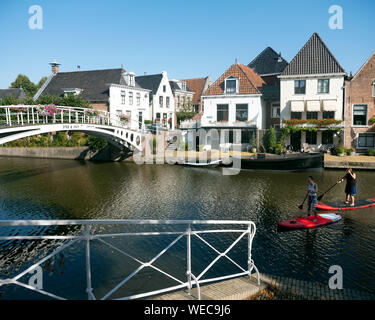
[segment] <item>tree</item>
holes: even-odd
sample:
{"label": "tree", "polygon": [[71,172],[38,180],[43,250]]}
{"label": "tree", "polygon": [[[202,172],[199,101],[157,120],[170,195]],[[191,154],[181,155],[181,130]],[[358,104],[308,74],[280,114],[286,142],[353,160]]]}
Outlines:
{"label": "tree", "polygon": [[42,77],[38,83],[37,86],[38,91],[43,84],[44,84],[47,79],[47,77]]}
{"label": "tree", "polygon": [[271,128],[266,134],[264,137],[264,143],[267,150],[269,152],[273,153],[275,150],[277,142],[277,139],[276,134],[274,128]]}
{"label": "tree", "polygon": [[14,82],[12,82],[10,88],[22,88],[29,97],[30,97],[34,96],[37,90],[37,86],[25,75],[21,74],[19,74]]}

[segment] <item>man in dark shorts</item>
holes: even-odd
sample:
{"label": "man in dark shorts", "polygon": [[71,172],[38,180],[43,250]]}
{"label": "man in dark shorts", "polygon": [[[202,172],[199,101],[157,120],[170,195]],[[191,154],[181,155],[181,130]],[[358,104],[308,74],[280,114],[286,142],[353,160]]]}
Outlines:
{"label": "man in dark shorts", "polygon": [[353,172],[352,168],[349,168],[344,178],[338,181],[339,184],[345,180],[346,180],[346,188],[345,186],[346,199],[345,203],[348,205],[353,206],[355,205],[354,200],[355,202],[356,188],[356,174],[354,173]]}

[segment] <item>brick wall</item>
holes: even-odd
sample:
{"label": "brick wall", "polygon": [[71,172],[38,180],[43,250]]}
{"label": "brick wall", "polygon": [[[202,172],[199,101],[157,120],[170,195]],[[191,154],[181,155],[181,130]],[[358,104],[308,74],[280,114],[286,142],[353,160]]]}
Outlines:
{"label": "brick wall", "polygon": [[352,147],[356,149],[358,133],[369,132],[375,132],[375,126],[368,122],[366,127],[352,127],[352,112],[354,104],[366,104],[368,108],[368,119],[375,117],[375,99],[372,95],[372,83],[375,78],[375,52],[373,54],[353,78],[349,81],[345,81],[345,122],[344,145],[347,148]]}
{"label": "brick wall", "polygon": [[90,103],[93,108],[97,110],[104,111],[109,111],[109,108],[108,103],[99,103],[93,102],[91,103]]}

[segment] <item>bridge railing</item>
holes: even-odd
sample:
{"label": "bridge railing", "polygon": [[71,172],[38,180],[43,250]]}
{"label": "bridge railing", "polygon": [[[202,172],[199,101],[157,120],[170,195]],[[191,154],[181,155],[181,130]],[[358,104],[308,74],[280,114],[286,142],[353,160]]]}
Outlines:
{"label": "bridge railing", "polygon": [[142,129],[143,124],[130,118],[125,115],[99,110],[88,108],[82,108],[66,106],[44,105],[12,105],[8,106],[0,106],[0,124],[8,126],[16,126],[48,124],[61,124],[66,123],[108,125],[127,129],[138,130]]}
{"label": "bridge railing", "polygon": [[[251,277],[254,270],[259,284],[259,273],[252,258],[252,244],[256,231],[255,223],[248,221],[214,220],[0,220],[0,227],[29,227],[47,226],[47,228],[55,226],[77,226],[80,230],[73,234],[59,234],[37,235],[29,229],[29,234],[21,235],[18,230],[16,235],[0,236],[0,242],[5,241],[61,241],[54,244],[54,250],[38,261],[15,276],[7,279],[0,279],[0,286],[12,284],[31,290],[55,299],[66,299],[62,297],[38,287],[21,281],[22,277],[37,269],[41,269],[41,265],[64,250],[81,241],[85,243],[86,289],[88,299],[111,299],[112,295],[124,286],[144,268],[150,268],[173,280],[177,284],[156,290],[124,296],[116,299],[123,300],[138,299],[186,288],[191,296],[194,285],[197,290],[196,298],[201,299],[200,286],[205,283],[243,276]],[[91,245],[93,240],[130,259],[139,265],[135,270],[125,277],[101,297],[97,297],[92,286],[91,261],[92,252]],[[122,239],[126,244],[126,239],[137,237],[161,237],[166,236],[173,236],[173,240],[148,261],[144,261],[128,252],[129,248],[124,249],[110,242],[109,239]],[[182,280],[173,275],[167,270],[163,270],[155,265],[156,261],[180,241],[186,241],[186,279]],[[192,259],[200,260],[200,257],[192,257],[192,238],[196,239],[215,252],[216,256],[203,270],[194,274],[192,270]],[[225,259],[235,266],[238,272],[210,278],[203,278],[210,271],[220,259]],[[247,266],[243,267],[229,256],[229,252],[238,244],[240,240],[247,237]],[[164,230],[168,226],[176,229],[169,231],[161,231],[155,230],[139,232],[131,232],[128,227],[125,231],[103,232],[106,226],[114,226],[121,228],[129,225],[154,227],[159,226]],[[224,250],[220,250],[207,240],[208,234],[216,234],[221,238],[226,234],[232,234],[231,244]]]}

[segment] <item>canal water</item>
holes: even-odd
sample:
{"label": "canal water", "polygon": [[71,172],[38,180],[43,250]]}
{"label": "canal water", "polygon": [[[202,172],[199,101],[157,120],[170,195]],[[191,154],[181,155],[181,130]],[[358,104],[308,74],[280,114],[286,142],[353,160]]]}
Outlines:
{"label": "canal water", "polygon": [[[344,175],[344,171],[331,171],[317,170],[298,172],[269,172],[241,171],[239,175],[223,176],[220,168],[208,169],[163,165],[138,165],[131,163],[109,163],[38,159],[0,158],[0,219],[232,219],[251,220],[256,223],[257,231],[253,245],[253,259],[260,272],[305,280],[311,280],[326,283],[332,274],[327,273],[331,265],[340,265],[343,270],[343,287],[375,292],[375,208],[341,213],[343,218],[340,222],[319,229],[288,232],[277,232],[277,222],[299,216],[303,213],[297,207],[304,198],[308,174],[313,175],[322,192]],[[85,267],[84,244],[79,242],[43,264],[43,289],[68,298],[85,299]],[[92,241],[92,272],[94,293],[100,298],[135,269],[139,264],[100,243]],[[0,278],[5,279],[15,275],[52,250],[53,241],[0,241]],[[112,243],[143,261],[147,261],[173,240],[175,236],[168,237],[112,239]],[[112,298],[133,294],[177,284],[152,269],[146,268],[115,293]],[[185,282],[186,240],[177,243],[155,264]],[[198,274],[216,257],[216,253],[197,239],[193,239],[193,273]],[[358,171],[358,198],[375,197],[375,172]],[[0,299],[31,299],[44,297],[14,285],[5,285],[0,288]],[[220,234],[204,237],[219,250],[223,250],[234,241],[235,235]],[[0,228],[0,235],[34,234],[48,234],[48,228]],[[221,259],[207,275],[217,276],[239,271],[227,259]],[[230,252],[230,256],[246,268],[247,247],[244,239]],[[325,200],[344,200],[344,184],[340,184],[325,196]],[[56,228],[52,230],[61,234],[79,232],[73,228]],[[111,230],[121,231],[115,225]],[[25,275],[25,283],[30,275]]]}

